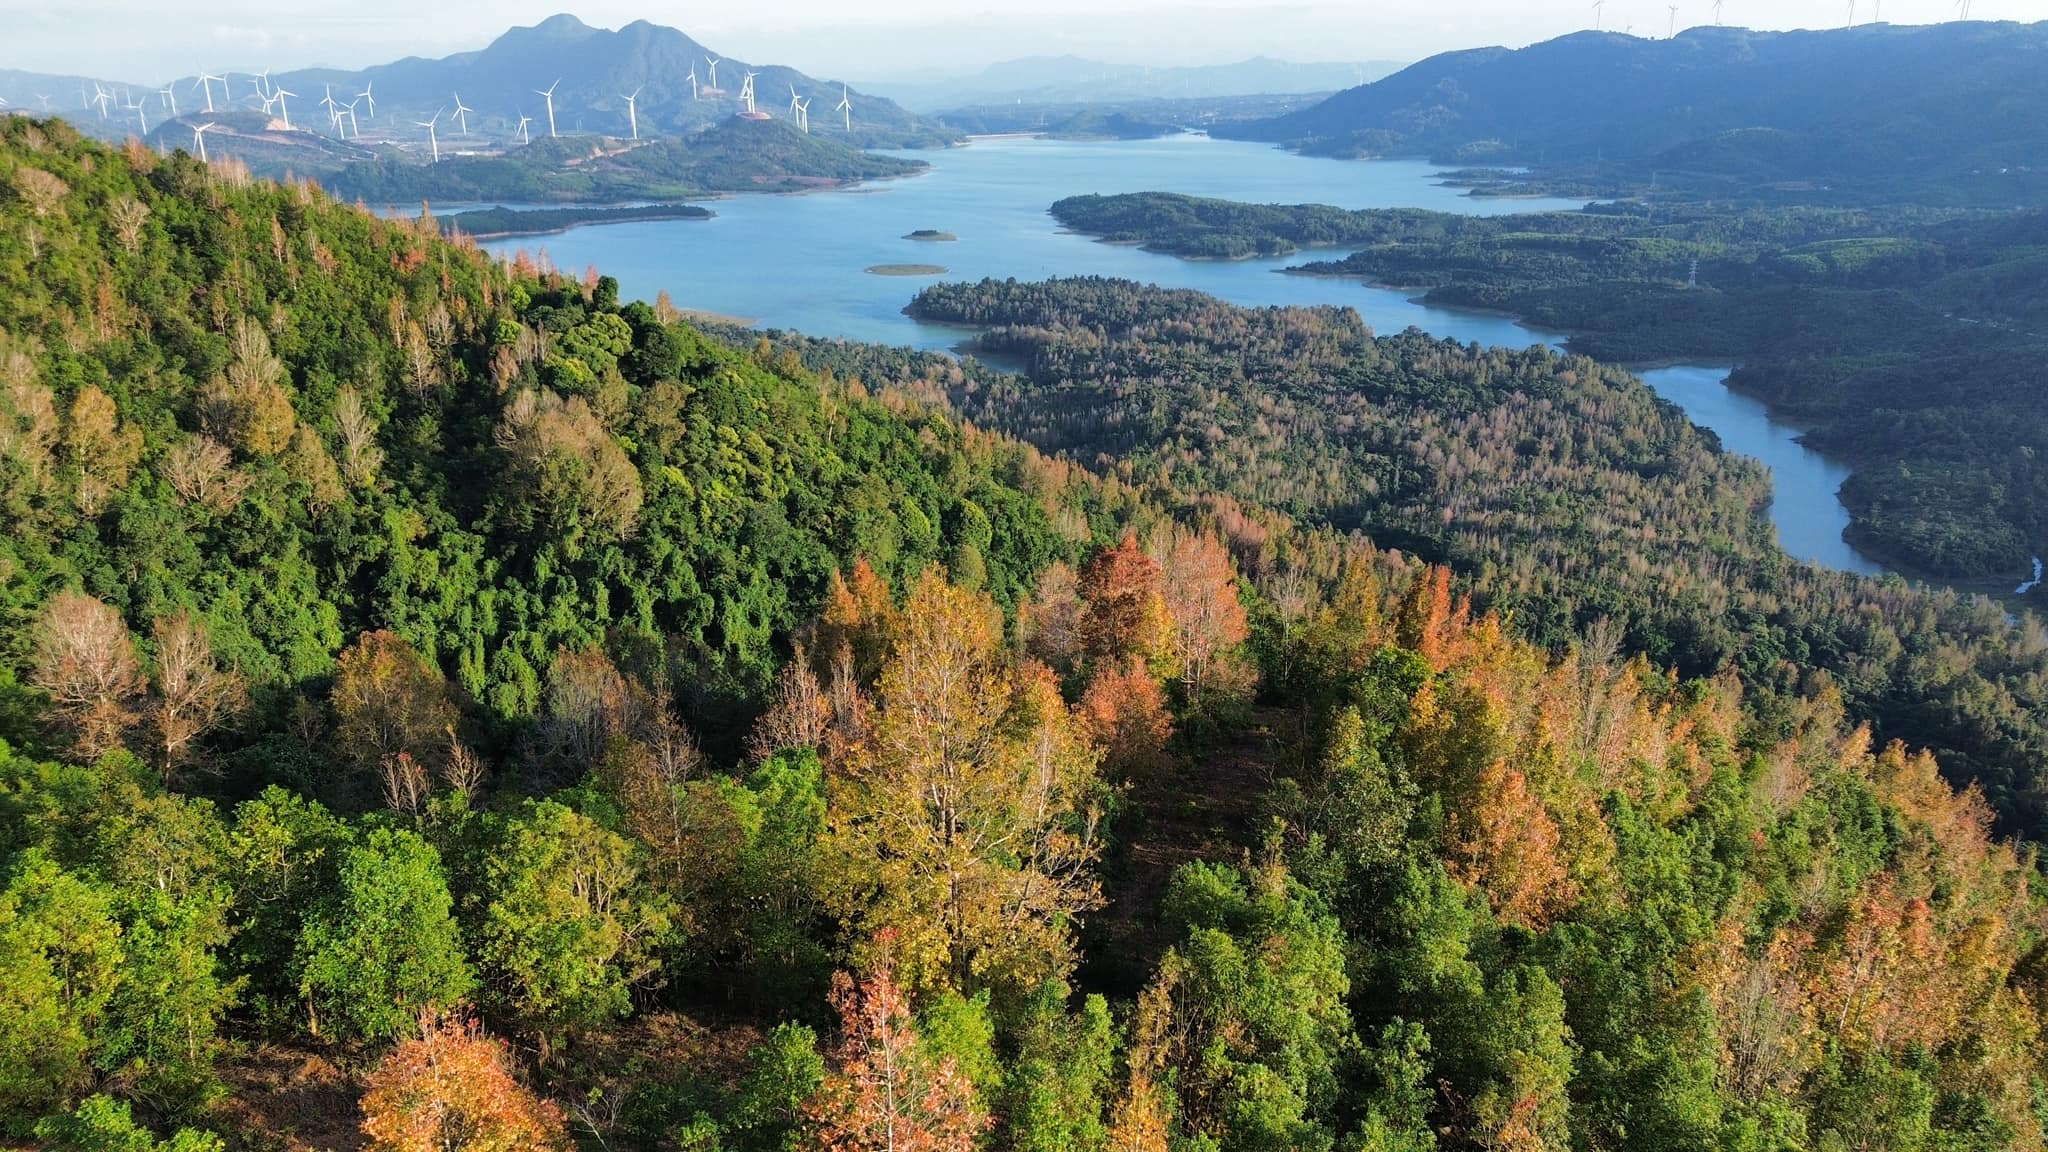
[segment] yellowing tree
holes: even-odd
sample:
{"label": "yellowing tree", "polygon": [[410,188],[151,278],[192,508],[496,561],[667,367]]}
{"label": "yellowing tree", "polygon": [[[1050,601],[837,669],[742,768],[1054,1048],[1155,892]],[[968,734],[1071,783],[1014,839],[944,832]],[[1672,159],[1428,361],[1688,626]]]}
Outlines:
{"label": "yellowing tree", "polygon": [[896,645],[881,674],[877,713],[870,732],[847,752],[832,779],[830,847],[848,884],[837,896],[841,914],[883,945],[913,988],[960,986],[974,979],[1019,981],[1030,987],[1068,966],[1068,921],[1099,903],[1089,811],[1098,757],[1058,695],[1050,673],[1037,666],[1017,675],[1002,660],[1000,618],[993,602],[928,572],[916,585],[901,615]]}

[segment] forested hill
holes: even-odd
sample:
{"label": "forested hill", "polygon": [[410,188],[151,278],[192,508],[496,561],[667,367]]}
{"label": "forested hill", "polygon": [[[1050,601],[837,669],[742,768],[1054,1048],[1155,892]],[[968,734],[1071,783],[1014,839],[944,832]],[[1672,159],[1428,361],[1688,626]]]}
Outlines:
{"label": "forested hill", "polygon": [[[1885,659],[1742,615],[1772,659],[1677,675],[1600,625],[1539,648],[1413,557],[1310,528],[1206,485],[1238,486],[1199,437],[1104,478],[949,417],[911,393],[804,368],[798,348],[721,343],[595,274],[576,279],[333,203],[314,185],[253,183],[241,167],[82,142],[64,123],[0,120],[0,845],[0,1142],[73,1152],[872,1150],[1125,1152],[2040,1149],[2044,908],[2030,855],[1995,839],[1983,797],[1947,787],[1935,758],[1873,740],[1820,669]],[[1297,367],[1298,391],[1398,405],[1442,392],[1467,448],[1405,445],[1386,498],[1529,451],[1538,481],[1484,512],[1503,539],[1599,456],[1617,537],[1677,533],[1713,567],[1740,546],[1638,518],[1628,493],[1747,474],[1673,419],[1614,445],[1641,398],[1590,365],[1408,341],[1335,380],[1320,370],[1363,346],[1355,324],[1287,324],[1107,285],[1077,301],[1127,322],[1098,362],[1169,339],[1248,367]],[[1994,729],[2007,717],[1952,606],[1846,603],[1830,626],[1869,638],[1895,613],[1918,621],[1893,637]],[[1208,382],[1218,424],[1317,427],[1323,413]],[[1170,389],[1147,384],[1104,424],[1172,415]],[[1739,533],[1744,511],[1702,490],[1683,506]],[[1550,447],[1513,440],[1518,412],[1559,431]],[[2040,682],[2024,651],[2006,653],[2007,680]],[[847,368],[902,353],[836,346]]]}
{"label": "forested hill", "polygon": [[377,204],[464,201],[602,204],[737,192],[799,191],[912,174],[925,169],[924,162],[862,151],[832,137],[802,133],[786,122],[731,119],[690,136],[637,142],[613,138],[540,139],[500,155],[454,156],[429,165],[396,158],[354,163],[322,179],[339,197]]}
{"label": "forested hill", "polygon": [[1840,197],[1934,196],[1997,206],[2048,201],[2048,24],[1961,22],[1922,27],[1878,25],[1831,31],[1762,32],[1698,26],[1667,40],[1587,31],[1516,50],[1490,48],[1439,55],[1375,83],[1342,92],[1313,108],[1250,126],[1228,126],[1223,132],[1335,155],[1421,155],[1463,163],[1537,164],[1547,168],[1624,167],[1645,180],[1655,171],[1666,183],[1696,179],[1707,189],[1752,190],[1789,182],[1818,183]]}
{"label": "forested hill", "polygon": [[1697,675],[1733,664],[1752,686],[1799,691],[1814,668],[1825,668],[1856,714],[1886,735],[1939,749],[1957,780],[1978,782],[2013,827],[2044,831],[2038,798],[2048,757],[2048,642],[2037,621],[2011,628],[1993,603],[1807,568],[1782,554],[1766,516],[1769,481],[1753,463],[1726,453],[1624,370],[1540,350],[1477,349],[1412,331],[1377,338],[1346,308],[1238,308],[1202,294],[1097,278],[939,285],[921,293],[911,308],[932,321],[981,326],[980,347],[1028,362],[1026,377],[972,382],[952,390],[964,416],[1088,464],[1223,492],[1451,563],[1527,634],[1556,644],[1602,620],[1630,647]]}

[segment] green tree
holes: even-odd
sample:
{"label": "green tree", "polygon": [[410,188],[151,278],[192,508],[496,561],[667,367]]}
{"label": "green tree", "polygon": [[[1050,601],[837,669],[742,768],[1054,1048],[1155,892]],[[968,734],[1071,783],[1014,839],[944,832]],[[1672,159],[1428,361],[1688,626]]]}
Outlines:
{"label": "green tree", "polygon": [[13,860],[5,890],[0,892],[0,1122],[20,1131],[26,1121],[62,1104],[69,1093],[89,1080],[92,1041],[120,984],[122,955],[120,926],[113,913],[113,895],[106,888],[65,871],[41,849],[30,849]]}
{"label": "green tree", "polygon": [[422,1009],[451,1007],[468,996],[476,983],[463,954],[439,852],[413,832],[376,826],[341,853],[335,887],[308,913],[298,944],[296,966],[312,1032],[380,1040],[393,1038],[417,1026]]}
{"label": "green tree", "polygon": [[555,801],[529,802],[519,814],[506,822],[481,867],[482,888],[476,952],[492,999],[546,1039],[566,1028],[599,1025],[629,1012],[632,989],[660,970],[659,950],[670,929],[668,902],[646,884],[642,872],[643,849],[589,817]]}
{"label": "green tree", "polygon": [[54,1152],[224,1152],[225,1144],[219,1137],[209,1132],[181,1128],[168,1139],[160,1140],[149,1130],[135,1122],[128,1104],[105,1095],[96,1094],[82,1101],[73,1112],[47,1119],[36,1126],[35,1135]]}

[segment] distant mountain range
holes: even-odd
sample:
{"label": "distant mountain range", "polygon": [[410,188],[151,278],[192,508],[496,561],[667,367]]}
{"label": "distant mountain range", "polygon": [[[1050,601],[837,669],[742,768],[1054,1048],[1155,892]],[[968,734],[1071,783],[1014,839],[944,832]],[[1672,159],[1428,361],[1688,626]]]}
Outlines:
{"label": "distant mountain range", "polygon": [[1517,50],[1491,48],[1442,54],[1374,83],[1340,92],[1317,106],[1266,121],[1220,128],[1219,134],[1283,143],[1314,153],[1351,156],[1420,155],[1458,164],[1607,165],[1756,186],[1773,182],[1939,183],[1969,198],[2009,201],[2005,189],[2015,178],[2035,188],[2048,166],[2048,24],[1964,22],[1921,27],[1868,25],[1852,29],[1775,33],[1702,26],[1659,41],[1612,33],[1580,33]]}
{"label": "distant mountain range", "polygon": [[1223,65],[1168,67],[1117,65],[1070,56],[1024,58],[997,63],[973,75],[925,80],[875,81],[867,86],[923,113],[1003,103],[1096,105],[1140,100],[1331,92],[1380,79],[1403,66],[1397,62],[1373,61],[1357,63],[1296,63],[1263,56]]}
{"label": "distant mountain range", "polygon": [[[285,101],[293,127],[333,135],[323,99],[357,103],[355,123],[365,144],[396,141],[425,145],[428,131],[419,123],[440,115],[436,130],[443,151],[501,147],[513,139],[522,115],[536,140],[549,132],[548,100],[539,93],[553,87],[554,129],[562,135],[631,136],[633,128],[627,97],[636,94],[640,137],[685,135],[739,115],[744,77],[752,70],[759,113],[793,121],[792,93],[808,102],[812,130],[859,147],[943,146],[958,135],[888,100],[784,66],[723,57],[679,30],[639,20],[618,30],[596,29],[569,15],[557,15],[533,27],[513,28],[484,49],[436,59],[412,58],[361,70],[303,69],[271,75],[266,84],[296,94]],[[139,118],[117,98],[109,118],[80,109],[80,89],[93,80],[0,72],[0,98],[23,110],[40,110],[39,95],[50,95],[52,108],[101,136],[133,133]],[[237,73],[211,85],[214,108],[260,111],[257,77]],[[152,129],[171,111],[155,85],[109,84],[145,102]],[[170,85],[183,113],[192,114],[205,106],[198,78],[186,76]],[[837,109],[844,94],[852,117]],[[457,117],[457,95],[469,112]]]}

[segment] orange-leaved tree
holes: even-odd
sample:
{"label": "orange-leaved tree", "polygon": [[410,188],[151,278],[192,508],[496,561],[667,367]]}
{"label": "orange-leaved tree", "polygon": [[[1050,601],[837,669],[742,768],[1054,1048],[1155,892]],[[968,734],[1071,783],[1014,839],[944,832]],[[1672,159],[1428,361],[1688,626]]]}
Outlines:
{"label": "orange-leaved tree", "polygon": [[363,1126],[371,1152],[526,1152],[569,1147],[563,1116],[556,1106],[536,1096],[515,1078],[505,1046],[482,1033],[473,1021],[439,1016],[430,1011],[422,1014],[420,1034],[397,1045],[370,1075],[362,1102]]}

